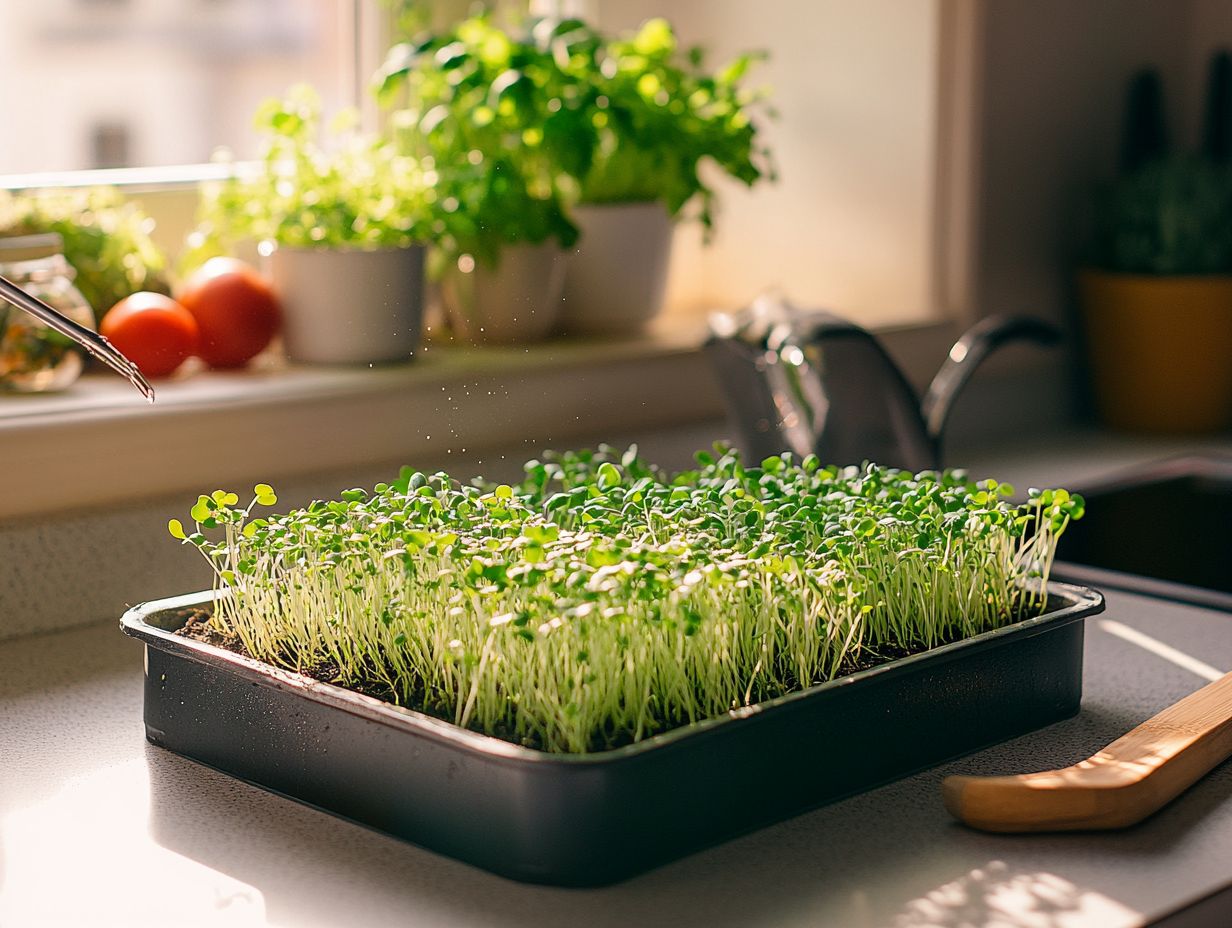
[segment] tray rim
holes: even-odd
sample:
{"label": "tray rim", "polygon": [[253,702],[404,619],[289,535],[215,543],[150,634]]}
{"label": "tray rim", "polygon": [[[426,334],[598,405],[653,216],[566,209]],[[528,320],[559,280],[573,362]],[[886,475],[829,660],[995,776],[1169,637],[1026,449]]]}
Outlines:
{"label": "tray rim", "polygon": [[226,591],[207,590],[144,602],[129,608],[119,620],[124,633],[174,656],[202,663],[262,685],[281,689],[358,717],[483,756],[487,760],[525,766],[559,766],[583,769],[629,761],[679,742],[726,730],[731,725],[781,710],[806,699],[888,675],[908,671],[922,663],[937,664],[961,657],[968,651],[1001,645],[1069,624],[1105,611],[1104,594],[1088,587],[1050,580],[1047,585],[1048,598],[1062,604],[1038,616],[888,662],[746,707],[684,725],[621,747],[592,753],[554,753],[531,748],[457,726],[451,722],[374,698],[204,642],[178,636],[146,621],[159,613],[209,604]]}

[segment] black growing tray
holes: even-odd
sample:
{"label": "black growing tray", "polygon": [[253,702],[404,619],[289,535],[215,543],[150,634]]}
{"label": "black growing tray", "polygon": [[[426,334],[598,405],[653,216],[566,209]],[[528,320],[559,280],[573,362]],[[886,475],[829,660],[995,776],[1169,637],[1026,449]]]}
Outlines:
{"label": "black growing tray", "polygon": [[138,605],[123,616],[122,630],[146,643],[145,722],[148,741],[266,788],[515,880],[587,887],[615,882],[705,847],[1070,716],[1081,704],[1083,618],[1104,611],[1103,597],[1090,589],[1053,583],[1047,614],[609,751],[586,755],[558,755],[522,747],[174,634],[187,607],[209,605],[213,594],[200,593]]}

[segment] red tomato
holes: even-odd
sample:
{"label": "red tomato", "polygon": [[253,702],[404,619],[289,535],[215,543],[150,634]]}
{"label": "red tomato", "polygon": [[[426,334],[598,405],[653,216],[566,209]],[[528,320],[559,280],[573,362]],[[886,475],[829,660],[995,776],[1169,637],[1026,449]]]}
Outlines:
{"label": "red tomato", "polygon": [[181,305],[165,295],[149,292],[139,292],[119,301],[103,318],[99,332],[108,339],[149,378],[169,376],[196,350],[198,327],[192,315]]}
{"label": "red tomato", "polygon": [[209,260],[188,279],[178,296],[181,303],[196,320],[199,331],[197,355],[213,368],[231,368],[242,366],[266,348],[279,329],[281,315],[278,302],[269,284],[250,266],[234,258],[217,257]]}

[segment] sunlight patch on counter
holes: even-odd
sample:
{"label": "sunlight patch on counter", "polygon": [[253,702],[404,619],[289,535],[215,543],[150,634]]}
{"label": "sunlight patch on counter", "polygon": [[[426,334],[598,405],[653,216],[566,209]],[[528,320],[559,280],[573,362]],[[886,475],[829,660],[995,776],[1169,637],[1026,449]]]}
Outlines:
{"label": "sunlight patch on counter", "polygon": [[1121,623],[1110,619],[1102,619],[1097,622],[1100,629],[1138,646],[1164,659],[1209,681],[1217,680],[1224,676],[1224,672],[1159,640]]}
{"label": "sunlight patch on counter", "polygon": [[976,924],[985,928],[1084,928],[1095,925],[1105,928],[1130,928],[1143,922],[1140,914],[1095,890],[1080,887],[1057,875],[1045,872],[1014,872],[1003,861],[993,861],[933,890],[908,904],[892,923],[895,928],[957,928]]}
{"label": "sunlight patch on counter", "polygon": [[0,926],[123,925],[127,928],[215,926],[253,926],[266,924],[264,898],[255,888],[150,842],[146,816],[134,817],[130,810],[149,807],[149,774],[144,760],[138,759],[65,781],[53,796],[7,812],[0,820]]}

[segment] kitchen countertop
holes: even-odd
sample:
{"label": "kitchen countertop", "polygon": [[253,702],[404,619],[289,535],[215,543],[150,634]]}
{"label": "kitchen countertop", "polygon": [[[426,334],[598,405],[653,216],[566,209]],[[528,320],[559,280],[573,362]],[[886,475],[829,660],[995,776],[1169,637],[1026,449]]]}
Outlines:
{"label": "kitchen countertop", "polygon": [[[275,796],[144,743],[141,721],[142,661],[140,645],[122,636],[114,621],[0,643],[0,926],[26,928],[66,925],[493,926],[891,926],[899,928],[996,924],[1008,928],[1113,928],[1158,920],[1232,883],[1232,765],[1222,765],[1164,811],[1137,827],[1116,833],[996,837],[971,831],[950,820],[940,802],[939,781],[945,774],[1018,772],[1074,763],[1205,682],[1201,664],[1232,669],[1232,615],[1110,591],[1107,614],[1088,621],[1083,708],[1078,716],[1046,729],[721,845],[614,887],[596,890],[563,890],[515,884]],[[1173,924],[1195,924],[1192,909]],[[1143,647],[1153,639],[1175,650]]]}

